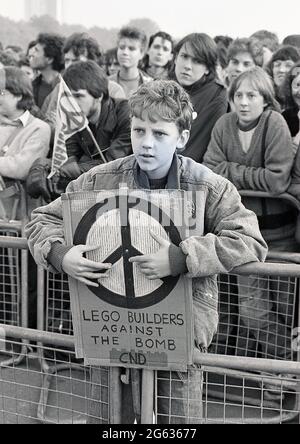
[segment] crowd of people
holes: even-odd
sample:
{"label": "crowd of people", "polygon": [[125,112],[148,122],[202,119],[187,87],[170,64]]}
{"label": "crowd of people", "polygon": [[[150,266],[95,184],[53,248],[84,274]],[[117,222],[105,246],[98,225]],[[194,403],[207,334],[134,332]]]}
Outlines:
{"label": "crowd of people", "polygon": [[[194,164],[201,164],[231,182],[238,191],[250,190],[268,193],[271,197],[242,196],[243,205],[256,214],[263,240],[257,248],[257,257],[263,258],[263,241],[267,243],[270,250],[298,252],[299,246],[296,240],[298,215],[296,210],[278,196],[288,193],[300,200],[300,50],[300,35],[287,36],[281,44],[276,34],[265,30],[256,32],[249,37],[233,39],[227,36],[212,37],[203,33],[192,33],[175,42],[167,32],[158,32],[150,37],[149,43],[143,30],[125,26],[119,31],[117,47],[102,54],[99,43],[85,33],[76,33],[67,38],[53,34],[39,34],[24,53],[21,48],[11,46],[0,52],[0,172],[2,193],[1,204],[1,218],[10,220],[14,217],[30,217],[32,210],[59,197],[75,179],[82,177],[77,183],[87,187],[83,174],[104,163],[114,161],[119,168],[128,157],[128,169],[133,168],[131,161],[137,135],[141,137],[148,129],[141,125],[133,130],[131,120],[145,121],[151,126],[151,117],[147,111],[164,91],[167,104],[172,94],[184,101],[189,100],[193,107],[188,135],[180,145],[185,173],[196,174]],[[85,129],[74,134],[66,143],[68,159],[54,179],[48,179],[55,136],[59,84],[62,77],[89,121],[89,130]],[[256,297],[240,298],[240,315],[251,330],[261,338],[264,328],[268,333],[268,352],[275,357],[287,357],[277,339],[286,335],[286,323],[283,312],[272,319],[272,301],[258,295],[265,290],[252,279],[251,284],[256,290]],[[6,205],[5,191],[16,179],[25,183],[29,202],[27,215],[9,214],[10,205]],[[48,259],[52,270],[75,270],[70,263],[62,269],[62,262],[68,253],[58,242],[50,252],[46,247],[42,261]],[[168,186],[167,178],[149,176],[151,188],[164,188]],[[148,86],[149,102],[143,102],[143,114],[135,110],[138,94],[146,96]],[[172,250],[177,262],[181,264],[180,273],[187,272],[184,255]],[[252,313],[260,311],[260,323],[257,330],[257,318],[251,326]],[[105,167],[111,173],[118,177],[120,169]],[[158,141],[164,134],[152,128]],[[169,120],[164,113],[165,122],[175,121],[170,112]],[[107,187],[99,175],[99,186]],[[31,224],[29,237],[35,235]],[[175,84],[183,93],[174,92]],[[226,212],[224,207],[223,223],[225,227]],[[67,189],[80,189],[76,184]],[[195,257],[195,268],[200,259]],[[239,199],[230,188],[233,197]],[[39,220],[35,212],[35,224]],[[206,349],[212,338],[205,343]],[[232,208],[237,204],[231,201]]]}

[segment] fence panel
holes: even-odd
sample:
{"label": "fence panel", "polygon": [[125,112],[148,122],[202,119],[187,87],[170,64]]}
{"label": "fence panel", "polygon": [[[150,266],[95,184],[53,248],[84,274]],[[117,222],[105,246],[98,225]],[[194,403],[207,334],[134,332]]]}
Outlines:
{"label": "fence panel", "polygon": [[[31,330],[10,326],[0,325],[0,424],[29,424],[36,423],[71,424],[90,423],[105,424],[119,422],[118,416],[122,408],[117,404],[120,397],[120,381],[118,369],[101,368],[101,378],[98,377],[100,371],[98,367],[85,366],[72,363],[72,366],[54,356],[47,372],[43,369],[40,356],[55,347],[58,356],[68,347],[70,356],[74,356],[74,349],[73,339],[65,336]],[[6,343],[7,339],[15,347],[19,345],[19,340],[31,342],[30,351],[17,366],[13,363],[9,366],[5,364],[7,356]],[[51,349],[46,345],[51,343]],[[59,367],[59,372],[55,370]]]}
{"label": "fence panel", "polygon": [[[299,265],[291,264],[267,263],[265,264],[249,264],[236,270],[232,274],[219,277],[219,287],[221,295],[225,296],[225,302],[220,297],[220,310],[221,318],[220,327],[208,355],[214,359],[213,363],[201,372],[196,372],[190,382],[190,376],[158,372],[155,379],[156,400],[154,408],[156,413],[155,420],[160,423],[180,422],[180,418],[188,416],[192,422],[240,422],[279,423],[297,420],[299,412],[299,393],[294,364],[298,364],[299,289],[298,280],[300,273]],[[67,281],[64,276],[54,276],[47,274],[45,287],[47,304],[46,329],[72,334]],[[143,421],[148,421],[152,416],[151,398],[152,392],[151,377],[149,373],[144,379],[149,382],[143,389],[142,416]],[[72,354],[62,359],[56,351],[47,362],[57,368],[58,364],[67,365],[79,365]],[[230,364],[232,359],[237,357],[243,359],[242,369],[237,372]],[[220,354],[229,355],[228,368],[220,368]],[[291,371],[283,377],[280,372],[280,365],[289,364]],[[186,381],[186,394],[176,393],[182,379]],[[178,407],[182,411],[173,412],[173,404],[178,409],[176,400],[183,396],[187,399]],[[254,366],[254,362],[264,363],[259,370]],[[101,381],[102,376],[95,373],[97,379]],[[242,305],[243,311],[241,315],[241,301],[247,302]],[[270,359],[266,365],[264,358]],[[261,314],[268,314],[265,319]],[[203,386],[202,394],[198,391]],[[59,352],[66,353],[66,349]]]}

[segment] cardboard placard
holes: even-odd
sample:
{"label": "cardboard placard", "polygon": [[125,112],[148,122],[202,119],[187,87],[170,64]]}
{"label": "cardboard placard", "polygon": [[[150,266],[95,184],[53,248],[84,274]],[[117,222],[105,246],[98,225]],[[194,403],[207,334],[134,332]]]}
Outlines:
{"label": "cardboard placard", "polygon": [[129,190],[125,188],[117,191],[82,192],[63,195],[64,222],[66,229],[66,237],[68,245],[93,245],[97,248],[85,256],[92,261],[113,264],[105,278],[99,280],[99,287],[89,287],[73,279],[69,279],[76,354],[77,358],[84,358],[86,365],[96,365],[185,371],[192,362],[193,340],[192,281],[183,275],[150,281],[140,270],[138,265],[129,262],[130,257],[155,253],[161,248],[158,242],[151,236],[151,232],[178,245],[190,235],[203,235],[203,210],[197,209],[195,201],[189,192],[160,190],[151,191],[139,190]]}

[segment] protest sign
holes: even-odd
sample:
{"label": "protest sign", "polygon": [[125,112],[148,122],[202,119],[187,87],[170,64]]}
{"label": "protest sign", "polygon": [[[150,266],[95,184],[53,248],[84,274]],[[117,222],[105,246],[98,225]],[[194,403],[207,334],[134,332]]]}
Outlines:
{"label": "protest sign", "polygon": [[150,281],[140,270],[138,265],[129,261],[130,257],[155,253],[161,247],[154,239],[151,232],[177,245],[192,233],[200,235],[203,233],[203,213],[195,211],[195,203],[188,192],[178,191],[148,191],[122,189],[118,191],[84,192],[63,195],[64,219],[66,230],[66,237],[69,245],[94,245],[100,247],[86,255],[90,260],[112,264],[112,268],[106,273],[108,277],[99,280],[99,287],[89,287],[70,278],[71,302],[77,357],[84,358],[86,364],[186,371],[187,365],[192,364],[193,336],[192,293],[191,280],[184,276],[170,277]]}

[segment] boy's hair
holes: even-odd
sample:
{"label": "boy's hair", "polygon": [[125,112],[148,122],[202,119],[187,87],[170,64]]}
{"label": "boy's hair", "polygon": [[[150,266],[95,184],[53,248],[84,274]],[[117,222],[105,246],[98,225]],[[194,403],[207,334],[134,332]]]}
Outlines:
{"label": "boy's hair", "polygon": [[29,41],[31,42],[29,43],[27,49],[26,54],[28,57],[28,54],[30,50],[31,49],[36,46],[37,43],[34,39],[33,41]]}
{"label": "boy's hair", "polygon": [[220,41],[217,45],[218,61],[223,70],[224,69],[228,66],[228,51],[226,47]]}
{"label": "boy's hair", "polygon": [[16,53],[23,53],[23,49],[19,46],[15,45],[9,45],[7,46],[6,46],[5,50],[10,49]]}
{"label": "boy's hair", "polygon": [[234,97],[236,92],[241,85],[244,80],[247,80],[251,83],[252,87],[260,93],[264,99],[264,100],[267,105],[266,109],[271,109],[280,112],[280,107],[275,97],[275,92],[272,80],[265,70],[257,66],[242,73],[236,78],[233,81],[229,88],[228,95],[230,101],[234,103]]}
{"label": "boy's hair", "polygon": [[9,54],[4,51],[0,51],[0,63],[4,66],[18,66],[18,62],[17,61],[13,56]]}
{"label": "boy's hair", "polygon": [[190,130],[193,122],[193,114],[194,110],[188,94],[185,91],[176,81],[155,80],[143,85],[133,94],[129,100],[129,102],[131,117],[135,117],[143,120],[146,117],[155,122],[161,120],[175,123],[180,133],[184,130]]}
{"label": "boy's hair", "polygon": [[283,83],[280,88],[280,92],[282,96],[284,99],[284,103],[286,108],[291,108],[296,107],[296,104],[293,97],[292,90],[292,84],[294,80],[300,73],[300,59],[291,69],[287,74]]}
{"label": "boy's hair", "polygon": [[158,32],[150,36],[149,40],[148,49],[150,49],[155,39],[156,38],[158,37],[162,39],[162,40],[166,40],[170,42],[172,47],[172,53],[174,49],[174,43],[173,39],[171,35],[167,33],[162,31],[158,31]]}
{"label": "boy's hair", "polygon": [[236,38],[230,45],[228,49],[228,64],[238,53],[249,53],[253,59],[256,65],[262,66],[263,62],[263,45],[258,40],[246,38]]}
{"label": "boy's hair", "polygon": [[285,61],[287,60],[291,60],[295,63],[296,62],[300,59],[300,53],[299,49],[293,46],[289,45],[285,45],[280,48],[273,54],[271,59],[267,67],[267,71],[272,78],[273,76],[273,70],[274,64],[277,60],[281,60]]}
{"label": "boy's hair", "polygon": [[86,33],[75,33],[68,37],[64,46],[63,50],[64,54],[65,54],[71,50],[73,51],[75,56],[78,57],[83,54],[86,54],[87,58],[94,61],[98,62],[102,54],[98,42],[93,38]]}
{"label": "boy's hair", "polygon": [[46,57],[53,59],[52,65],[52,69],[56,71],[61,72],[64,68],[63,45],[64,47],[65,38],[57,34],[47,33],[40,33],[37,38],[36,43],[42,45],[44,48],[44,53]]}
{"label": "boy's hair", "polygon": [[108,91],[108,80],[106,75],[104,71],[97,63],[93,61],[88,61],[84,62],[78,61],[80,62],[76,62],[67,68],[63,76],[64,79],[69,88],[75,91],[82,90],[87,90],[89,94],[95,98],[99,98],[103,95],[103,99],[107,99],[109,94]]}
{"label": "boy's hair", "polygon": [[260,41],[264,47],[267,47],[270,51],[274,52],[278,50],[279,46],[279,40],[277,35],[276,34],[266,30],[260,30],[253,33],[250,37],[250,39],[256,39]]}
{"label": "boy's hair", "polygon": [[30,67],[30,63],[28,58],[29,57],[26,56],[22,57],[18,63],[18,67],[22,68],[20,67],[25,66]]}
{"label": "boy's hair", "polygon": [[21,96],[20,100],[17,104],[17,109],[24,110],[24,111],[29,110],[33,107],[34,103],[32,85],[31,81],[28,77],[20,68],[16,67],[8,66],[3,68],[3,74],[5,77],[5,89],[9,91],[12,95],[17,96]]}
{"label": "boy's hair", "polygon": [[139,41],[140,43],[142,52],[146,51],[147,43],[147,37],[145,33],[141,30],[135,27],[131,27],[127,26],[121,29],[118,34],[118,43],[119,43],[121,39],[126,38]]}
{"label": "boy's hair", "polygon": [[181,48],[187,44],[190,45],[195,57],[199,63],[204,64],[208,68],[209,72],[216,76],[216,70],[218,61],[218,57],[217,46],[214,40],[205,33],[193,33],[186,36],[181,40],[177,43],[175,50],[175,57],[180,53]]}
{"label": "boy's hair", "polygon": [[115,47],[110,49],[105,52],[105,61],[107,65],[108,65],[116,61],[117,62],[118,62],[117,55],[117,47]]}
{"label": "boy's hair", "polygon": [[289,35],[284,38],[282,42],[282,45],[289,45],[294,46],[298,48],[300,48],[300,34],[295,34],[293,35]]}
{"label": "boy's hair", "polygon": [[218,35],[214,37],[214,40],[217,45],[221,44],[226,47],[227,49],[232,42],[233,40],[234,39],[228,36],[220,35]]}

